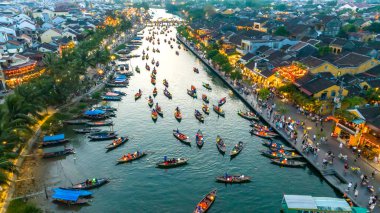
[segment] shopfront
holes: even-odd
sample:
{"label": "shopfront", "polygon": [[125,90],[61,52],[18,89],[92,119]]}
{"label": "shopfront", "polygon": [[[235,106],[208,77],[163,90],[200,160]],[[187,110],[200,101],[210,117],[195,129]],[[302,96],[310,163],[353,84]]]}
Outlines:
{"label": "shopfront", "polygon": [[337,137],[337,140],[349,146],[357,146],[359,142],[359,132],[354,124],[349,122],[339,121],[337,124],[336,122],[336,126],[334,130],[333,135]]}

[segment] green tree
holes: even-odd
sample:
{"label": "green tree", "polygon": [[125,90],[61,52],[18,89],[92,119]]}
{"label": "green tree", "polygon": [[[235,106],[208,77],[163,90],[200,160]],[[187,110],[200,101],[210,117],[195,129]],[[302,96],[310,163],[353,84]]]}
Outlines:
{"label": "green tree", "polygon": [[274,35],[279,36],[289,36],[290,34],[287,30],[285,26],[281,26],[279,27],[278,27],[274,33]]}
{"label": "green tree", "polygon": [[363,105],[367,103],[365,99],[361,97],[357,96],[352,96],[354,97],[347,97],[343,99],[342,104],[342,109],[346,109],[356,107],[354,106],[359,106]]}
{"label": "green tree", "polygon": [[285,4],[279,4],[275,6],[274,9],[281,11],[283,11],[287,10],[287,5]]}
{"label": "green tree", "polygon": [[380,33],[380,23],[376,22],[373,22],[370,26],[364,27],[364,31],[365,30],[376,33]]}
{"label": "green tree", "polygon": [[265,100],[269,97],[270,93],[269,89],[265,88],[261,88],[263,89],[260,89],[258,93],[259,97],[263,100]]}

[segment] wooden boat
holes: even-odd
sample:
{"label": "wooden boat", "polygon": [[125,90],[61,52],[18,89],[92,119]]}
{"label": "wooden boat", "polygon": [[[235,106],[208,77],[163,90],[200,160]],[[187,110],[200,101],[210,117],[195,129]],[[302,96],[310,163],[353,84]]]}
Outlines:
{"label": "wooden boat", "polygon": [[230,156],[233,157],[237,156],[242,150],[244,147],[244,143],[241,141],[239,141],[233,148],[231,152],[230,151]]}
{"label": "wooden boat", "polygon": [[152,65],[156,64],[155,63],[154,57],[151,61]]}
{"label": "wooden boat", "polygon": [[44,152],[42,157],[45,158],[51,158],[55,157],[64,156],[70,154],[75,154],[74,150],[73,148],[57,147],[52,147],[48,148],[44,148],[43,151]]}
{"label": "wooden boat", "polygon": [[133,161],[141,158],[145,156],[146,154],[147,153],[143,152],[136,151],[136,152],[132,154],[128,153],[128,154],[123,156],[116,161],[120,164],[121,163],[125,163]]}
{"label": "wooden boat", "polygon": [[139,73],[140,73],[140,68],[137,66],[135,69],[136,72]]}
{"label": "wooden boat", "polygon": [[82,128],[78,129],[73,129],[74,132],[82,134],[89,133],[93,133],[102,131],[100,130],[102,129],[94,128]]}
{"label": "wooden boat", "polygon": [[165,87],[164,92],[164,94],[167,98],[172,99],[172,95]]}
{"label": "wooden boat", "polygon": [[184,134],[179,132],[178,129],[177,130],[173,130],[173,134],[175,138],[176,138],[183,143],[187,144],[188,145],[192,144],[191,143],[190,139],[189,138],[189,137]]}
{"label": "wooden boat", "polygon": [[103,95],[105,96],[101,96],[102,100],[107,101],[121,101],[121,97],[119,96],[111,96]]}
{"label": "wooden boat", "polygon": [[137,99],[141,98],[142,94],[142,92],[140,89],[139,92],[138,91],[135,95],[135,100],[139,100]]}
{"label": "wooden boat", "polygon": [[180,52],[176,51],[176,55],[179,55],[179,53]]}
{"label": "wooden boat", "polygon": [[[150,71],[150,66],[146,64],[145,68],[146,68],[147,71]],[[147,55],[146,57],[148,57]]]}
{"label": "wooden boat", "polygon": [[156,81],[156,75],[153,71],[150,76],[152,78],[150,79],[155,79]]}
{"label": "wooden boat", "polygon": [[148,106],[151,107],[154,105],[153,99],[149,96],[148,102]]}
{"label": "wooden boat", "polygon": [[202,113],[197,110],[195,110],[194,114],[196,118],[197,119],[201,122],[203,123],[204,121],[204,116],[201,114]]}
{"label": "wooden boat", "polygon": [[153,121],[156,121],[158,117],[158,114],[155,109],[153,109],[151,115]]}
{"label": "wooden boat", "polygon": [[225,115],[225,113],[219,106],[213,105],[213,110],[219,115],[224,117]]}
{"label": "wooden boat", "polygon": [[271,160],[273,164],[275,164],[286,167],[305,167],[307,163],[305,162],[304,162],[293,160],[281,159],[282,158],[278,159],[273,159]]}
{"label": "wooden boat", "polygon": [[202,84],[204,88],[209,89],[207,90],[212,90],[211,86],[210,85],[210,84],[203,82]]}
{"label": "wooden boat", "polygon": [[238,183],[245,183],[250,182],[251,178],[251,177],[243,175],[238,174],[236,175],[227,175],[216,177],[216,181],[222,183],[231,183],[229,184]]}
{"label": "wooden boat", "polygon": [[293,151],[294,152],[289,152],[282,149],[277,150],[273,150],[269,149],[270,150],[260,150],[261,154],[269,158],[275,159],[276,158],[296,159],[304,158],[302,156],[297,154]]}
{"label": "wooden boat", "polygon": [[193,70],[195,73],[199,73],[199,69],[195,67],[194,66]]}
{"label": "wooden boat", "polygon": [[156,105],[155,109],[159,116],[163,117],[163,112],[161,108],[158,104],[157,102]]}
{"label": "wooden boat", "polygon": [[154,67],[152,73],[152,74],[156,75],[157,73],[156,67]]}
{"label": "wooden boat", "polygon": [[112,90],[112,93],[118,94],[120,96],[125,96],[128,95],[124,92],[116,90]]}
{"label": "wooden boat", "polygon": [[95,127],[96,125],[96,127],[103,126],[112,126],[113,124],[113,122],[111,121],[96,121],[92,122],[87,122],[86,125],[89,126]]}
{"label": "wooden boat", "polygon": [[221,106],[225,104],[226,102],[226,97],[225,97],[221,99],[220,99],[218,103],[218,106]]}
{"label": "wooden boat", "polygon": [[187,94],[194,98],[197,98],[197,94],[196,91],[187,89]]}
{"label": "wooden boat", "polygon": [[115,83],[107,82],[106,85],[108,87],[125,87],[129,84],[127,83]]}
{"label": "wooden boat", "polygon": [[84,124],[90,120],[86,119],[75,119],[73,120],[69,120],[63,121],[64,124],[71,125],[80,125]]}
{"label": "wooden boat", "polygon": [[169,85],[166,79],[163,80],[163,85],[166,87],[170,86]]}
{"label": "wooden boat", "polygon": [[65,135],[63,134],[58,134],[56,135],[50,135],[44,136],[42,141],[41,143],[41,147],[45,147],[61,145],[67,143],[69,140],[65,138]]}
{"label": "wooden boat", "polygon": [[204,113],[208,115],[210,112],[208,105],[204,104],[202,104],[202,110]]}
{"label": "wooden boat", "polygon": [[172,158],[172,159],[161,161],[163,162],[159,162],[156,164],[158,168],[172,168],[181,166],[187,164],[188,160],[189,159],[183,158]]}
{"label": "wooden boat", "polygon": [[157,89],[158,88],[154,87],[153,92],[153,97],[156,97],[157,95]]}
{"label": "wooden boat", "polygon": [[127,137],[121,137],[115,140],[111,143],[105,147],[105,149],[110,150],[114,149],[127,142],[130,139]]}
{"label": "wooden boat", "polygon": [[211,206],[214,202],[216,197],[217,190],[215,189],[210,192],[199,202],[195,208],[194,213],[204,213],[208,211]]}
{"label": "wooden boat", "polygon": [[106,105],[104,106],[95,107],[94,109],[101,110],[108,112],[113,111],[111,112],[116,111],[117,111],[117,108],[116,108],[109,106]]}
{"label": "wooden boat", "polygon": [[95,178],[93,179],[89,179],[83,182],[75,184],[71,187],[65,188],[68,189],[85,190],[97,188],[106,184],[110,181],[109,180],[108,178]]}
{"label": "wooden boat", "polygon": [[174,115],[176,119],[176,120],[180,122],[182,118],[182,114],[180,110],[179,111],[179,107],[177,111],[177,108],[174,113]]}
{"label": "wooden boat", "polygon": [[238,115],[248,120],[259,120],[259,118],[256,114],[252,112],[247,112],[249,111],[245,112],[242,112],[244,111],[240,110],[236,113],[238,113]]}
{"label": "wooden boat", "polygon": [[273,150],[277,150],[282,149],[289,152],[294,152],[295,150],[291,148],[287,148],[282,144],[270,141],[264,141],[263,140],[262,145],[268,147]]}
{"label": "wooden boat", "polygon": [[269,134],[268,132],[262,131],[258,131],[254,129],[253,128],[250,132],[251,134],[264,138],[273,138],[277,136],[277,134]]}
{"label": "wooden boat", "polygon": [[156,85],[156,79],[152,78],[151,79],[151,83],[152,85]]}
{"label": "wooden boat", "polygon": [[263,131],[269,131],[269,127],[267,126],[254,121],[251,121],[250,123],[250,127],[252,127],[256,129],[259,129]]}
{"label": "wooden boat", "polygon": [[206,103],[208,104],[209,102],[209,100],[206,94],[202,94],[202,100]]}
{"label": "wooden boat", "polygon": [[199,148],[201,148],[204,144],[204,139],[202,131],[199,129],[196,134],[195,137],[196,143]]}
{"label": "wooden boat", "polygon": [[219,151],[223,154],[226,152],[226,146],[222,138],[218,135],[216,139],[216,145]]}
{"label": "wooden boat", "polygon": [[94,133],[88,136],[91,140],[96,141],[107,140],[114,139],[118,136],[117,135],[115,132],[111,131],[102,131],[100,132]]}
{"label": "wooden boat", "polygon": [[[157,68],[159,65],[159,61],[157,61],[156,64]],[[160,52],[158,50],[157,48],[157,52]]]}

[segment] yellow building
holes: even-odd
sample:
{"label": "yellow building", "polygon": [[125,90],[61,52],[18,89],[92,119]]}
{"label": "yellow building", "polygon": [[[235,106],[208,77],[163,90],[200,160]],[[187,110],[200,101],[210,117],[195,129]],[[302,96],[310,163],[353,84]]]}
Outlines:
{"label": "yellow building", "polygon": [[41,37],[41,43],[49,43],[51,42],[53,37],[62,37],[63,35],[61,31],[57,29],[53,28],[52,29],[48,29],[48,30],[41,34],[40,39]]}

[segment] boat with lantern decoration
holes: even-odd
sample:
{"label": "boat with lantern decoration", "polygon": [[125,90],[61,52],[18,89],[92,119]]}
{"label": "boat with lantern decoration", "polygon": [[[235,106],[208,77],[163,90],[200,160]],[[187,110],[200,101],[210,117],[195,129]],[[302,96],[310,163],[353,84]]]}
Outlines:
{"label": "boat with lantern decoration", "polygon": [[204,139],[202,131],[199,129],[196,134],[195,137],[197,146],[200,148],[204,145]]}
{"label": "boat with lantern decoration", "polygon": [[173,158],[171,159],[164,159],[164,161],[160,162],[159,162],[155,165],[159,168],[163,168],[167,169],[168,168],[172,168],[182,166],[187,164],[188,160],[187,158]]}
{"label": "boat with lantern decoration", "polygon": [[177,121],[180,122],[182,118],[182,114],[179,108],[180,107],[177,107],[174,113],[174,115]]}
{"label": "boat with lantern decoration", "polygon": [[244,143],[241,141],[239,141],[233,148],[231,152],[230,153],[231,158],[232,158],[236,156],[242,151],[244,147]]}
{"label": "boat with lantern decoration", "polygon": [[139,90],[135,95],[135,100],[139,100],[137,99],[141,98],[142,94],[142,92],[139,88]]}
{"label": "boat with lantern decoration", "polygon": [[209,90],[213,90],[212,89],[209,83],[207,83],[203,82],[202,85],[203,87]]}
{"label": "boat with lantern decoration", "polygon": [[158,117],[158,114],[156,110],[154,109],[153,108],[151,115],[153,121],[156,122]]}
{"label": "boat with lantern decoration", "polygon": [[157,95],[157,89],[158,88],[154,87],[153,92],[153,97],[156,97]]}
{"label": "boat with lantern decoration", "polygon": [[128,141],[130,139],[127,137],[121,137],[115,140],[104,148],[108,150],[107,151],[113,150],[114,149],[120,146]]}
{"label": "boat with lantern decoration", "polygon": [[127,155],[123,155],[121,158],[120,157],[117,161],[118,164],[130,162],[134,161],[143,157],[146,156],[146,153],[144,152],[135,151],[137,152],[130,154],[132,153],[125,154]]}
{"label": "boat with lantern decoration", "polygon": [[251,129],[250,132],[253,135],[259,136],[260,137],[269,139],[272,138],[277,137],[278,135],[277,133],[271,132],[262,131],[254,129]]}
{"label": "boat with lantern decoration", "polygon": [[278,159],[273,159],[271,160],[273,164],[274,164],[286,167],[305,167],[307,163],[305,162],[303,162],[295,160],[289,160],[285,158],[280,158]]}
{"label": "boat with lantern decoration", "polygon": [[206,94],[202,94],[202,100],[206,103],[208,104],[209,102],[209,100]]}
{"label": "boat with lantern decoration", "polygon": [[216,139],[216,145],[220,153],[221,152],[223,154],[225,154],[226,150],[226,146],[223,139],[218,135]]}
{"label": "boat with lantern decoration", "polygon": [[208,211],[214,202],[216,197],[217,190],[215,189],[210,192],[198,203],[193,212],[194,213],[204,213]]}
{"label": "boat with lantern decoration", "polygon": [[197,98],[197,94],[196,90],[191,90],[187,89],[187,94],[192,97],[195,98]]}
{"label": "boat with lantern decoration", "polygon": [[155,109],[159,116],[163,117],[163,112],[161,108],[158,104],[157,102],[156,105]]}
{"label": "boat with lantern decoration", "polygon": [[182,133],[177,129],[178,130],[173,130],[173,133],[174,137],[183,143],[187,145],[191,145],[191,141],[190,141],[189,137]]}
{"label": "boat with lantern decoration", "polygon": [[269,141],[264,141],[263,140],[262,145],[268,147],[272,150],[277,150],[282,149],[289,152],[293,152],[295,151],[294,149],[285,147],[283,144],[271,141],[267,140]]}
{"label": "boat with lantern decoration", "polygon": [[272,159],[279,158],[296,159],[304,158],[300,155],[295,153],[295,151],[290,152],[288,151],[283,150],[285,149],[272,150],[268,149],[270,150],[260,150],[260,151],[262,155]]}
{"label": "boat with lantern decoration", "polygon": [[203,104],[202,105],[202,110],[205,114],[209,115],[210,111],[209,107],[207,106],[209,105]]}
{"label": "boat with lantern decoration", "polygon": [[213,106],[213,110],[219,115],[223,117],[225,116],[225,112],[221,109],[221,107],[214,105]]}
{"label": "boat with lantern decoration", "polygon": [[219,100],[218,105],[219,107],[225,104],[226,102],[226,97],[223,97],[223,98]]}
{"label": "boat with lantern decoration", "polygon": [[231,184],[238,183],[246,183],[251,181],[251,178],[252,177],[239,174],[231,175],[225,174],[227,175],[216,177],[216,181],[222,183],[227,183]]}
{"label": "boat with lantern decoration", "polygon": [[148,106],[151,107],[155,104],[154,103],[153,100],[151,96],[149,96],[148,101]]}
{"label": "boat with lantern decoration", "polygon": [[195,110],[194,114],[197,120],[198,120],[203,123],[204,121],[204,117],[200,111],[199,110]]}
{"label": "boat with lantern decoration", "polygon": [[236,113],[240,116],[245,119],[250,120],[259,120],[259,118],[255,113],[248,111],[244,112],[241,110],[240,110]]}

